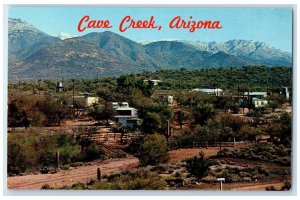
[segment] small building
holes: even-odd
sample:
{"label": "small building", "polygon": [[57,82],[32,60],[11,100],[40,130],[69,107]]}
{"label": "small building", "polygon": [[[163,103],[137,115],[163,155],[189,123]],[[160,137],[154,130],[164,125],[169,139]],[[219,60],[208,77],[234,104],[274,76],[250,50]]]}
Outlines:
{"label": "small building", "polygon": [[99,99],[98,97],[84,96],[74,96],[74,101],[81,101],[84,107],[87,107],[85,108],[93,106],[95,104],[99,103]]}
{"label": "small building", "polygon": [[263,98],[267,97],[267,92],[251,92],[247,93],[249,92],[244,92],[244,96],[249,96],[253,98]]}
{"label": "small building", "polygon": [[168,106],[171,106],[169,107],[173,106],[174,100],[174,96],[170,95],[168,95],[167,98]]}
{"label": "small building", "polygon": [[133,128],[139,125],[140,120],[138,117],[138,110],[132,107],[129,107],[129,104],[126,102],[112,102],[112,104],[113,108],[117,111],[117,115],[115,116],[116,122],[125,126]]}
{"label": "small building", "polygon": [[255,108],[262,107],[266,106],[268,103],[268,101],[263,99],[259,99],[254,97],[253,99],[252,97],[252,103]]}
{"label": "small building", "polygon": [[129,106],[128,102],[112,102],[112,106],[114,109],[123,108],[129,108]]}
{"label": "small building", "polygon": [[61,81],[60,81],[56,83],[56,92],[63,92],[64,90],[63,82]]}
{"label": "small building", "polygon": [[219,88],[212,89],[208,88],[197,88],[192,90],[193,91],[195,91],[204,93],[212,95],[214,95],[218,96],[223,95],[223,90]]}
{"label": "small building", "polygon": [[164,82],[160,80],[143,80],[145,81],[143,82],[147,82],[151,81],[153,84],[155,86],[160,85],[158,84]]}
{"label": "small building", "polygon": [[99,97],[95,97],[91,96],[90,97],[91,93],[83,92],[85,93],[80,93],[78,94],[82,96],[74,96],[74,100],[77,101],[81,101],[84,107],[87,107],[85,108],[93,106],[94,104],[98,104],[99,102]]}

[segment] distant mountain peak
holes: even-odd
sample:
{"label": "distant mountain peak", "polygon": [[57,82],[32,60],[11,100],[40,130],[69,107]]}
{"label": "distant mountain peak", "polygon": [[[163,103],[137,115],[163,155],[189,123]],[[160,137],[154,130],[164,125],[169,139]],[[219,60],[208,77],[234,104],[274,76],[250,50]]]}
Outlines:
{"label": "distant mountain peak", "polygon": [[72,35],[67,33],[61,32],[63,33],[60,33],[56,35],[53,36],[60,38],[62,40],[64,40],[69,39],[75,37]]}
{"label": "distant mountain peak", "polygon": [[9,18],[8,23],[8,28],[9,32],[15,31],[18,30],[39,30],[34,27],[34,26],[30,24],[25,21],[21,20],[22,19]]}

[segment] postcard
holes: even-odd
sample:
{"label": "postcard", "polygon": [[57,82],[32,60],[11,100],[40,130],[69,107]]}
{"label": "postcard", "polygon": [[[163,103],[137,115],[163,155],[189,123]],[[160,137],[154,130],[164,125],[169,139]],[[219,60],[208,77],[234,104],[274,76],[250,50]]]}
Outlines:
{"label": "postcard", "polygon": [[294,189],[292,183],[293,139],[292,135],[293,101],[293,7],[255,6],[236,7],[166,6],[75,6],[8,5],[7,26],[8,99],[7,104],[7,190],[168,190],[219,191],[290,191]]}

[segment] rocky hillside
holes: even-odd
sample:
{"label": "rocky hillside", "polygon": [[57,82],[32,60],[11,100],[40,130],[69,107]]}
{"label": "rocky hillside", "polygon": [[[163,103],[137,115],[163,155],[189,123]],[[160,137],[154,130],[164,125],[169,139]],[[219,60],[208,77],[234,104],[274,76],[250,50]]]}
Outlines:
{"label": "rocky hillside", "polygon": [[177,69],[182,67],[192,69],[216,67],[237,67],[253,65],[260,65],[275,66],[279,65],[288,66],[292,66],[292,57],[291,53],[284,52],[278,49],[271,47],[265,43],[242,40],[233,40],[222,43],[212,42],[207,43],[203,42],[179,41],[159,41],[145,44],[141,44],[117,34],[108,31],[99,33],[90,33],[80,37],[74,37],[64,33],[57,37],[51,36],[41,31],[29,24],[19,19],[9,19],[8,29],[9,71],[9,79],[22,78],[89,78],[104,76],[116,76],[121,74],[135,72],[152,71],[160,69]]}

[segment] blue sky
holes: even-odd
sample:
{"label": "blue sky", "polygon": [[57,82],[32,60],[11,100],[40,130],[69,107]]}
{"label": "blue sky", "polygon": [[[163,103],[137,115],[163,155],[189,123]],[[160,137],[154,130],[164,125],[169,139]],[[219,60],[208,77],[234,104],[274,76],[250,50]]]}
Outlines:
{"label": "blue sky", "polygon": [[[174,39],[209,42],[212,41],[222,42],[234,39],[241,39],[259,41],[265,42],[274,47],[288,52],[292,52],[292,8],[128,8],[72,7],[16,7],[10,6],[8,16],[14,18],[19,18],[26,21],[41,30],[49,34],[54,35],[64,32],[76,36],[84,35],[90,32],[101,32],[106,30],[98,29],[87,30],[81,33],[78,32],[77,27],[79,21],[83,16],[88,15],[93,19],[109,19],[113,27],[109,30],[126,37],[135,41],[141,41],[169,39]],[[178,15],[188,20],[191,15],[196,20],[217,20],[221,21],[222,29],[199,29],[192,33],[185,29],[169,29],[169,23],[174,17]],[[119,32],[118,26],[125,15],[129,15],[135,19],[148,19],[153,15],[157,24],[163,27],[161,31],[145,29],[130,29],[123,33]]]}

